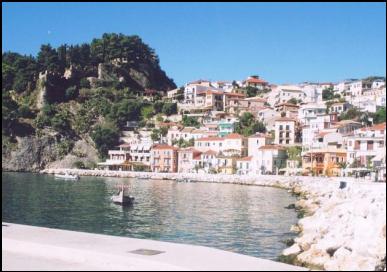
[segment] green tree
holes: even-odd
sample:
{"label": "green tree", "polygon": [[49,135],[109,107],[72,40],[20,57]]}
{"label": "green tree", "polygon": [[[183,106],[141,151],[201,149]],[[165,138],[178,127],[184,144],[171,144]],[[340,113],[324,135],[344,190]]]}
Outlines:
{"label": "green tree", "polygon": [[188,127],[194,127],[198,128],[200,127],[200,123],[198,122],[197,118],[185,115],[183,115],[182,120],[182,122],[183,126]]}
{"label": "green tree", "polygon": [[96,145],[96,147],[101,158],[106,158],[109,149],[111,149],[119,144],[119,131],[117,127],[113,124],[111,123],[105,123],[101,125],[97,125],[91,134],[91,137]]}
{"label": "green tree", "polygon": [[247,88],[246,86],[246,91],[247,97],[253,97],[257,96],[258,90],[258,89],[254,87],[248,86]]}
{"label": "green tree", "polygon": [[243,135],[247,137],[248,136],[255,134],[256,132],[260,132],[262,133],[266,132],[266,126],[261,122],[255,119],[254,115],[249,112],[244,112],[241,117],[240,115],[239,122],[236,126],[236,127],[235,131],[238,133]]}
{"label": "green tree", "polygon": [[324,89],[322,92],[322,96],[323,100],[330,100],[334,98],[334,94],[333,87],[331,87]]}
{"label": "green tree", "polygon": [[89,80],[85,79],[87,78],[82,78],[80,81],[80,88],[84,88],[89,89],[91,87],[90,84]]}
{"label": "green tree", "polygon": [[166,103],[163,105],[162,112],[162,113],[168,116],[173,115],[171,114],[176,114],[177,112],[177,104],[175,103]]}
{"label": "green tree", "polygon": [[292,98],[287,101],[287,102],[292,104],[297,105],[298,104],[298,100],[296,98]]}
{"label": "green tree", "polygon": [[72,86],[68,88],[67,88],[65,92],[65,98],[67,101],[70,100],[74,99],[79,95],[79,91],[77,87],[78,86]]}

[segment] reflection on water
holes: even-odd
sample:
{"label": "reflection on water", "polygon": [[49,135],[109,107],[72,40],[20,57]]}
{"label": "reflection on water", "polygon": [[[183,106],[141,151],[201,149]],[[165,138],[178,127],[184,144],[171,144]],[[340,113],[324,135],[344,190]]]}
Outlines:
{"label": "reflection on water", "polygon": [[[286,191],[274,188],[223,184],[197,183],[177,183],[173,181],[138,180],[132,179],[81,177],[80,182],[56,179],[52,176],[26,173],[2,173],[2,221],[64,229],[150,239],[208,246],[243,254],[272,259],[276,258],[285,247],[283,240],[293,237],[289,231],[290,225],[297,222],[295,211],[283,208],[295,201]],[[113,204],[110,200],[111,195],[116,192],[116,185],[122,183],[131,185],[135,201],[133,207],[123,207]]]}

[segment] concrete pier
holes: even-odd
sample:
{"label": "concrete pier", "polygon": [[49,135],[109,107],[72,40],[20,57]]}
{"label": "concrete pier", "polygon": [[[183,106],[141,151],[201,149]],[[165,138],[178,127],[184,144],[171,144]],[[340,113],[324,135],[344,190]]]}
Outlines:
{"label": "concrete pier", "polygon": [[206,247],[155,241],[151,240],[129,238],[46,228],[15,224],[2,222],[2,270],[92,270],[142,270],[156,270],[160,271],[171,270],[224,270],[287,271],[305,271],[305,268],[285,264]]}

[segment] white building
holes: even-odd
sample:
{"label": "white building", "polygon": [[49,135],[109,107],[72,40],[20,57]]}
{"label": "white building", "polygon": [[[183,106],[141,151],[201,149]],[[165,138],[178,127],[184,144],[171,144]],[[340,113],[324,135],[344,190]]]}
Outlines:
{"label": "white building", "polygon": [[296,132],[295,134],[296,126],[296,120],[286,117],[282,117],[275,120],[275,138],[274,142],[275,144],[286,145],[292,145],[295,143],[296,137]]}
{"label": "white building", "polygon": [[347,163],[351,164],[357,161],[359,167],[366,167],[371,161],[375,157],[379,155],[385,157],[386,131],[386,123],[381,123],[383,124],[378,124],[371,127],[363,128],[354,131],[354,136],[349,136],[347,139],[347,148],[348,152],[347,159]]}
{"label": "white building", "polygon": [[257,157],[253,157],[251,162],[252,172],[256,174],[277,174],[280,169],[286,167],[286,159],[287,157],[286,150],[284,147],[277,145],[266,145],[260,147]]}
{"label": "white building", "polygon": [[271,144],[273,141],[273,139],[269,135],[261,133],[257,133],[254,135],[252,135],[248,137],[248,156],[257,157],[258,155],[258,149],[262,146]]}
{"label": "white building", "polygon": [[309,125],[310,120],[313,119],[317,118],[318,116],[325,115],[326,113],[326,107],[324,103],[307,103],[309,104],[305,104],[301,105],[298,111],[298,120],[301,124],[305,125]]}

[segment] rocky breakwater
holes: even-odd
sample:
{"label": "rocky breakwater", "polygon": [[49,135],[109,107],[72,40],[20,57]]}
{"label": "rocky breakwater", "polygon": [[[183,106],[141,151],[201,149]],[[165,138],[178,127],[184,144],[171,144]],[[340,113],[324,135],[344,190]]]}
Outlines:
{"label": "rocky breakwater", "polygon": [[301,182],[293,186],[292,191],[301,197],[296,203],[295,208],[306,210],[309,216],[302,218],[292,229],[300,232],[299,236],[291,247],[284,250],[283,255],[288,256],[292,263],[316,269],[333,270],[385,270],[386,240],[386,183],[358,182],[348,182],[345,188],[340,189],[336,182],[331,183],[322,181],[314,182]]}

